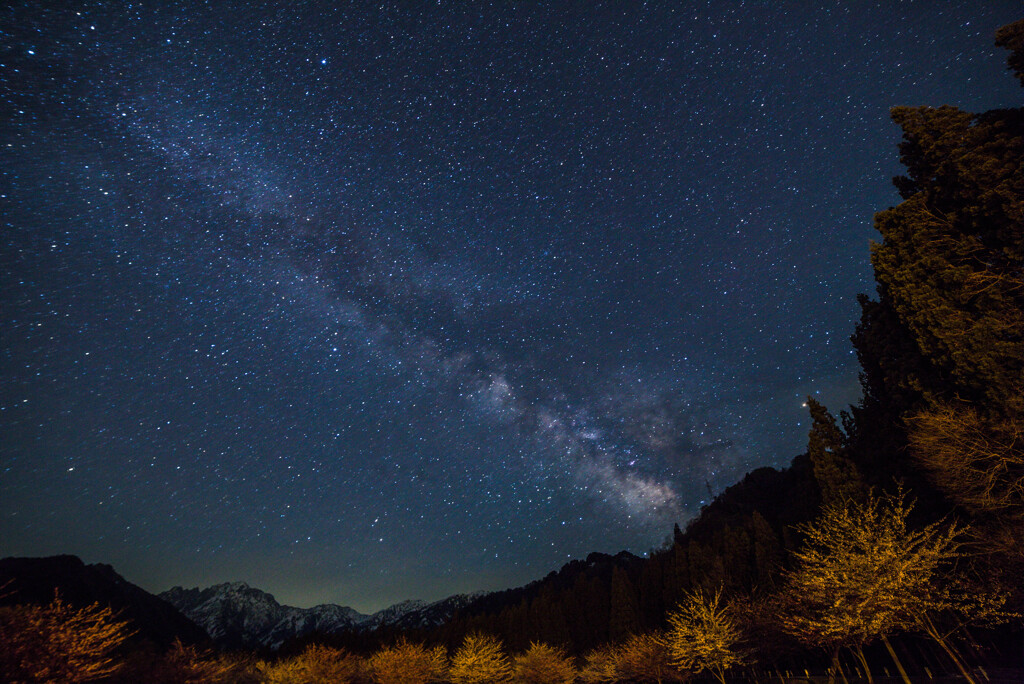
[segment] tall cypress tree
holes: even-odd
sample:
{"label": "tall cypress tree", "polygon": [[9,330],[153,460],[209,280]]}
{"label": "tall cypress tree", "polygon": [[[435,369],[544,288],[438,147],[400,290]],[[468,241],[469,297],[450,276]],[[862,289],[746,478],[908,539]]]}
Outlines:
{"label": "tall cypress tree", "polygon": [[[854,412],[853,447],[859,461],[898,473],[909,465],[901,456],[906,446],[942,491],[969,510],[1016,523],[1024,519],[1024,195],[1024,108],[1009,108],[974,114],[950,107],[894,107],[892,117],[902,128],[901,160],[908,173],[893,180],[904,202],[876,215],[874,224],[884,240],[872,245],[872,262],[878,286],[878,301],[862,298],[862,318],[853,339],[863,367],[864,401]],[[1024,83],[1024,24],[1024,20],[1001,29],[996,42],[1012,50],[1010,63]]]}

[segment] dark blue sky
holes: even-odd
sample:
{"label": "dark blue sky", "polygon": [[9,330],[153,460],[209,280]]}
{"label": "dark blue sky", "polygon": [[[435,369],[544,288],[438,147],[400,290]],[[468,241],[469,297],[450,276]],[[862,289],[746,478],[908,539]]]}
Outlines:
{"label": "dark blue sky", "polygon": [[329,601],[369,610],[400,600],[522,584],[591,551],[646,551],[697,512],[708,497],[760,465],[783,466],[806,445],[803,396],[815,392],[836,411],[858,397],[851,343],[858,292],[873,291],[868,256],[872,213],[898,201],[888,179],[900,171],[890,105],[952,104],[976,111],[1019,103],[1020,93],[992,39],[995,29],[1020,17],[1020,2],[770,2],[632,3],[248,3],[23,3],[0,14],[0,335],[0,555],[80,554],[88,562],[107,562],[149,590],[243,579],[297,606]]}

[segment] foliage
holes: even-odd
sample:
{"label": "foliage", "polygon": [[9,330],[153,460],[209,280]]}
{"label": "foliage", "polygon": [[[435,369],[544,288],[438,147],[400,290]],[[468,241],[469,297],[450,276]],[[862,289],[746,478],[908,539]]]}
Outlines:
{"label": "foliage", "polygon": [[87,682],[108,677],[119,669],[120,665],[114,654],[131,634],[127,622],[118,620],[110,607],[101,607],[98,603],[82,608],[71,607],[56,596],[51,603],[43,606],[30,605],[0,608],[0,680],[28,682]]}
{"label": "foliage", "polygon": [[996,45],[1010,50],[1011,54],[1007,59],[1009,65],[1024,87],[1024,18],[999,29],[996,35]]}
{"label": "foliage", "polygon": [[369,658],[367,670],[375,684],[423,684],[444,680],[447,675],[447,655],[443,647],[428,649],[422,645],[409,642],[404,639],[392,646],[383,648]]}
{"label": "foliage", "polygon": [[1012,420],[987,419],[974,407],[943,404],[917,414],[911,421],[910,444],[917,457],[931,472],[937,485],[954,496],[959,503],[972,512],[994,514],[1005,513],[1019,524],[1024,524],[1021,515],[1024,511],[1024,431],[1024,423]]}
{"label": "foliage", "polygon": [[[905,445],[944,493],[974,513],[1002,517],[1006,526],[1019,526],[1024,519],[1024,498],[1019,490],[1024,479],[1024,445],[1019,438],[1024,412],[1024,218],[1024,109],[1005,109],[976,114],[945,107],[894,107],[891,117],[904,131],[900,157],[908,172],[894,181],[904,202],[876,215],[875,225],[884,240],[872,246],[872,263],[878,285],[878,301],[862,300],[863,315],[854,340],[862,363],[865,400],[857,415],[858,433],[877,443],[870,433],[890,433],[883,456],[896,459]],[[1011,64],[1021,65],[1021,23],[1001,29],[999,43],[1012,49]],[[875,445],[863,444],[858,451],[863,458]]]}
{"label": "foliage", "polygon": [[449,675],[453,684],[498,684],[511,681],[514,672],[500,641],[492,636],[480,633],[466,635],[462,644],[453,655]]}
{"label": "foliage", "polygon": [[516,682],[523,684],[570,684],[576,680],[576,669],[564,649],[533,641],[526,652],[516,657],[513,664]]}
{"label": "foliage", "polygon": [[864,496],[865,488],[857,468],[845,453],[845,436],[839,428],[833,415],[821,404],[808,396],[806,403],[812,419],[812,425],[808,440],[808,453],[812,462],[814,475],[821,491],[822,503],[826,505],[848,499],[858,499]]}
{"label": "foliage", "polygon": [[1000,594],[958,590],[952,564],[958,553],[963,527],[936,522],[915,530],[907,525],[912,506],[902,493],[827,507],[819,520],[801,527],[806,536],[805,546],[795,554],[798,564],[790,575],[786,593],[791,603],[782,620],[786,630],[807,644],[821,646],[831,651],[834,663],[841,647],[851,648],[866,668],[863,646],[880,638],[893,653],[885,636],[899,630],[919,629],[930,634],[949,652],[930,619],[936,614],[953,613],[975,621],[996,612],[1004,599]]}
{"label": "foliage", "polygon": [[251,663],[244,659],[235,659],[189,645],[184,645],[179,639],[172,646],[165,654],[151,659],[148,663],[136,665],[129,674],[133,681],[143,680],[151,684],[239,684],[244,681],[254,681],[255,673],[251,671]]}
{"label": "foliage", "polygon": [[644,634],[633,636],[615,649],[616,670],[620,676],[632,682],[660,684],[665,681],[675,680],[680,677],[680,673],[672,664],[665,635],[661,634]]}
{"label": "foliage", "polygon": [[669,617],[669,630],[667,636],[668,651],[673,665],[683,670],[699,673],[708,669],[724,684],[724,673],[727,669],[746,663],[746,655],[740,648],[741,632],[723,600],[721,591],[716,591],[711,597],[698,590],[691,593]]}
{"label": "foliage", "polygon": [[313,644],[299,655],[271,664],[264,665],[263,670],[267,684],[316,684],[322,682],[330,682],[338,684],[347,684],[357,682],[361,672],[361,659],[343,650]]}
{"label": "foliage", "polygon": [[619,680],[618,655],[612,646],[602,646],[589,652],[586,656],[584,665],[579,674],[582,681],[588,684],[601,684],[615,682]]}
{"label": "foliage", "polygon": [[610,588],[609,636],[614,640],[620,640],[640,630],[641,621],[637,590],[622,567],[616,566],[613,570]]}

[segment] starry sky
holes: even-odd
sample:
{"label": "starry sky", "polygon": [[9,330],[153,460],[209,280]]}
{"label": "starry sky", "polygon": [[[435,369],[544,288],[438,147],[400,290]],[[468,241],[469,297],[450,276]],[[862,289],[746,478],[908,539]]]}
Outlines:
{"label": "starry sky", "polygon": [[1019,90],[992,38],[997,27],[1020,18],[1019,1],[999,2],[383,2],[21,2],[0,16],[0,556],[76,553],[88,562],[106,562],[149,591],[242,579],[295,606],[335,601],[367,612],[397,601],[524,584],[592,551],[644,553],[697,513],[710,497],[758,466],[784,466],[805,447],[807,393],[839,410],[859,396],[851,335],[858,292],[873,292],[868,253],[872,213],[899,201],[888,180],[900,170],[889,106],[949,103],[974,111],[1019,103]]}

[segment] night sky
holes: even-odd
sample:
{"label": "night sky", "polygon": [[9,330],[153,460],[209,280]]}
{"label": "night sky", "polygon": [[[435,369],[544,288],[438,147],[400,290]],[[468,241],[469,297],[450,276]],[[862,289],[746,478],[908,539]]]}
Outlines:
{"label": "night sky", "polygon": [[806,444],[805,395],[816,394],[836,412],[859,396],[852,344],[857,292],[874,292],[868,257],[872,213],[899,201],[889,179],[900,170],[889,106],[948,103],[974,111],[1019,104],[1019,90],[993,40],[995,29],[1021,17],[1020,2],[766,2],[566,3],[272,3],[22,3],[0,19],[0,556],[70,553],[108,564],[149,591],[242,579],[296,606],[332,601],[368,611],[402,600],[521,585],[592,551],[644,553],[701,510],[701,504],[756,466],[785,466]]}

